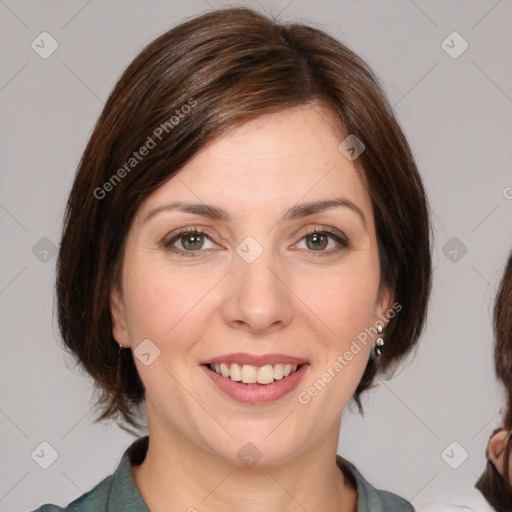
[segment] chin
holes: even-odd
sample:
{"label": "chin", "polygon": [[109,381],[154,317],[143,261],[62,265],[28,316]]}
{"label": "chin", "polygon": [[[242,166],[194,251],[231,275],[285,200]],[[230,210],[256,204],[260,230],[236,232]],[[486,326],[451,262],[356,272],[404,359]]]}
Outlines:
{"label": "chin", "polygon": [[271,439],[272,434],[266,438],[266,434],[259,437],[248,431],[247,436],[238,435],[233,439],[229,438],[220,446],[218,442],[211,444],[210,451],[214,456],[224,460],[226,463],[240,467],[253,468],[262,468],[268,466],[275,466],[284,463],[297,455],[300,447],[303,443],[297,443],[288,438],[287,443],[283,444],[279,439],[275,440]]}

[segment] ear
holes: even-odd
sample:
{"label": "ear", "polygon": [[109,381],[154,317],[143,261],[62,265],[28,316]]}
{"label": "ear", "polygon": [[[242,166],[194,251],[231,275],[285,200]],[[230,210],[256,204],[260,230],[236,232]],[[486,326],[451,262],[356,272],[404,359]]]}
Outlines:
{"label": "ear", "polygon": [[487,449],[488,455],[489,460],[493,463],[499,473],[503,476],[504,472],[504,463],[505,443],[509,433],[507,430],[501,430],[490,438]]}
{"label": "ear", "polygon": [[126,348],[130,346],[130,342],[126,325],[126,318],[125,307],[122,293],[117,285],[114,285],[111,292],[110,299],[110,307],[112,323],[112,331],[114,339],[122,346]]}
{"label": "ear", "polygon": [[390,319],[394,317],[397,312],[400,311],[401,307],[397,308],[397,310],[392,309],[394,297],[394,294],[390,291],[388,287],[382,286],[380,290],[377,298],[375,310],[376,320],[381,322],[384,329],[385,329]]}

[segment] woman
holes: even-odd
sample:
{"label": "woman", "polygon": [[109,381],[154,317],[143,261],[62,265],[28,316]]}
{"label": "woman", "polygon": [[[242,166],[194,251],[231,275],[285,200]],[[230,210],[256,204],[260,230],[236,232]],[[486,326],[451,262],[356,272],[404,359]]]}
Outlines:
{"label": "woman", "polygon": [[59,255],[57,283],[58,319],[64,341],[92,376],[100,393],[101,419],[120,417],[130,426],[139,428],[135,408],[145,400],[149,435],[138,439],[125,453],[115,473],[69,505],[67,510],[233,510],[412,511],[405,499],[373,487],[351,463],[336,455],[342,411],[352,397],[362,412],[360,397],[378,374],[390,372],[415,347],[424,324],[431,282],[430,227],[426,196],[408,144],[374,75],[357,55],[327,34],[304,25],[281,25],[252,10],[237,8],[211,12],[176,27],[149,44],[128,67],[111,93],[82,158],[68,202]]}
{"label": "woman", "polygon": [[495,429],[491,434],[486,451],[487,465],[485,470],[473,488],[469,490],[457,505],[451,505],[438,503],[429,505],[423,508],[420,512],[435,512],[464,510],[479,512],[512,512],[512,459],[510,455],[512,447],[512,254],[511,252],[496,298],[494,308],[495,363],[495,370],[498,377],[505,387],[507,399],[502,427]]}

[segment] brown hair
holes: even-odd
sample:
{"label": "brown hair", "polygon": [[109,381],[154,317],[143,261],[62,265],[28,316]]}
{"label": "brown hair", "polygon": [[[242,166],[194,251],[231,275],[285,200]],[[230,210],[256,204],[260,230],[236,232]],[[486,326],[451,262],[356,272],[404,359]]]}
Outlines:
{"label": "brown hair", "polygon": [[[246,8],[233,8],[209,12],[171,29],[146,46],[122,74],[108,99],[80,161],[67,206],[58,261],[57,288],[58,318],[62,339],[94,379],[103,413],[96,421],[120,414],[130,425],[138,427],[131,406],[141,403],[145,392],[130,350],[122,350],[119,383],[115,384],[119,348],[113,338],[109,302],[112,287],[119,279],[125,239],[133,218],[142,201],[177,172],[207,144],[230,129],[259,116],[319,100],[331,108],[346,133],[355,135],[366,147],[355,163],[361,172],[373,205],[381,271],[381,284],[391,290],[403,309],[387,324],[385,349],[378,360],[372,356],[353,398],[362,412],[359,395],[370,386],[377,372],[389,370],[413,349],[423,328],[431,285],[430,220],[424,189],[409,146],[378,81],[365,62],[343,44],[318,29],[301,24],[284,25]],[[142,159],[136,150],[152,147]]]}
{"label": "brown hair", "polygon": [[497,377],[504,384],[507,400],[504,417],[503,426],[493,431],[491,437],[503,430],[510,431],[505,440],[504,463],[503,477],[497,470],[488,455],[488,447],[486,451],[487,463],[486,469],[475,486],[480,490],[490,504],[499,512],[510,512],[512,504],[512,494],[511,475],[509,475],[509,460],[512,447],[512,253],[511,253],[496,297],[494,309],[495,369]]}

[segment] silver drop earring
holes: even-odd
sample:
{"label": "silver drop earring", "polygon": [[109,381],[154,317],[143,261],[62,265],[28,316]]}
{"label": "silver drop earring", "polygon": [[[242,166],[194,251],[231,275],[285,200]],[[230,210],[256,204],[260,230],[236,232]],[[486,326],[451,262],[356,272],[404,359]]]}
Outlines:
{"label": "silver drop earring", "polygon": [[378,356],[382,355],[381,349],[384,345],[383,333],[383,329],[381,325],[380,324],[377,326],[377,330],[380,336],[376,339],[374,347],[375,354]]}

